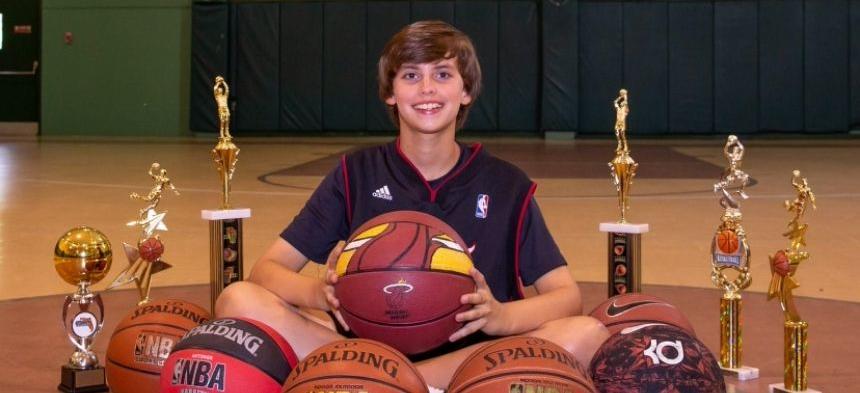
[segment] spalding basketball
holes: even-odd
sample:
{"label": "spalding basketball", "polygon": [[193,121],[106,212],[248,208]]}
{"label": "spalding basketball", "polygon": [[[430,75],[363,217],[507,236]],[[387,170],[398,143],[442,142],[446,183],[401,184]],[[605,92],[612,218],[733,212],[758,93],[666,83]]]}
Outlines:
{"label": "spalding basketball", "polygon": [[631,293],[613,296],[597,306],[591,311],[590,316],[596,318],[606,326],[611,336],[627,327],[649,323],[662,323],[672,325],[683,329],[695,337],[695,330],[687,318],[673,305],[658,297],[639,293]]}
{"label": "spalding basketball", "polygon": [[412,393],[427,392],[427,385],[418,371],[403,354],[388,346],[379,342],[362,339],[350,339],[329,343],[315,350],[296,366],[289,375],[283,389],[283,393],[334,392]]}
{"label": "spalding basketball", "polygon": [[448,393],[549,392],[567,392],[571,393],[590,392],[597,392],[589,377],[586,369],[568,351],[553,343],[539,338],[520,336],[514,336],[491,342],[474,353],[463,362],[455,373],[449,386]]}
{"label": "spalding basketball", "polygon": [[159,381],[161,370],[173,347],[190,329],[210,319],[209,312],[194,304],[180,300],[170,299],[152,302],[138,307],[121,320],[111,336],[107,351],[106,375],[111,391],[115,393],[136,393],[159,392]]}
{"label": "spalding basketball", "polygon": [[624,329],[618,334],[611,336],[598,350],[591,362],[592,379],[599,390],[605,393],[630,392],[725,393],[725,383],[719,365],[714,357],[702,342],[675,326],[660,324],[645,324]]}
{"label": "spalding basketball", "polygon": [[340,311],[353,332],[359,337],[381,341],[407,354],[421,353],[435,348],[447,342],[450,335],[462,326],[454,316],[470,307],[460,303],[461,295],[475,291],[475,284],[469,273],[472,263],[465,243],[452,228],[437,218],[427,214],[413,211],[397,211],[378,216],[363,224],[349,239],[337,262],[336,271],[339,276],[335,289],[341,304]]}
{"label": "spalding basketball", "polygon": [[297,363],[297,358],[291,347],[282,337],[270,327],[258,321],[242,318],[220,318],[191,329],[173,349],[162,370],[160,383],[162,393],[181,393],[185,392],[206,393],[279,393],[287,376]]}

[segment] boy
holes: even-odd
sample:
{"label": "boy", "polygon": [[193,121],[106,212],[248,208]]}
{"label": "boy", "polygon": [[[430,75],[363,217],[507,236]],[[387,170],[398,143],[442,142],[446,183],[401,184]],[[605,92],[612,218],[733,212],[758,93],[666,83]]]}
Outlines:
{"label": "boy", "polygon": [[[483,342],[497,336],[525,334],[546,338],[570,350],[585,366],[608,334],[599,321],[582,316],[579,290],[549,233],[533,197],[536,186],[521,170],[482,151],[480,143],[468,146],[455,142],[455,130],[465,122],[471,103],[479,96],[481,72],[473,45],[466,35],[444,22],[417,22],[402,29],[387,44],[378,64],[379,92],[400,132],[395,142],[342,156],[339,166],[325,178],[300,213],[256,264],[248,280],[228,286],[217,301],[216,316],[244,316],[266,322],[286,338],[301,360],[319,346],[345,337],[305,316],[297,307],[308,307],[329,311],[337,321],[340,333],[348,334],[338,311],[339,303],[332,289],[338,277],[329,269],[324,281],[296,273],[309,261],[335,260],[349,234],[370,218],[393,210],[416,210],[431,214],[450,224],[469,245],[476,266],[470,273],[478,286],[475,293],[463,295],[460,302],[474,306],[454,317],[465,325],[449,337],[450,343],[415,363],[429,385],[445,389],[458,365]],[[522,285],[534,285],[537,295],[524,299]]]}

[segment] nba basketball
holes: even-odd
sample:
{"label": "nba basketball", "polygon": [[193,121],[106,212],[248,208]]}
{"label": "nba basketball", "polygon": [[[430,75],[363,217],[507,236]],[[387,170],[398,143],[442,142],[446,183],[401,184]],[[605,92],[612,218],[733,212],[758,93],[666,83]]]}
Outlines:
{"label": "nba basketball", "polygon": [[279,334],[263,323],[246,318],[219,318],[191,329],[174,347],[163,368],[160,381],[162,393],[219,393],[223,392],[240,393],[279,393],[287,376],[297,364],[297,358],[291,347]]}
{"label": "nba basketball", "polygon": [[448,337],[462,325],[455,320],[455,315],[471,307],[460,303],[461,295],[475,291],[475,284],[469,273],[472,262],[465,243],[452,228],[437,218],[427,214],[413,211],[397,211],[378,216],[363,224],[349,239],[337,261],[336,270],[339,277],[334,290],[341,304],[340,310],[349,327],[358,337],[381,341],[406,354],[417,354],[433,349],[448,341]]}
{"label": "nba basketball", "polygon": [[427,392],[427,385],[418,371],[403,354],[388,346],[379,342],[362,339],[349,339],[330,343],[318,348],[297,365],[289,375],[283,389],[283,393],[334,392],[412,393]]}
{"label": "nba basketball", "polygon": [[111,391],[117,393],[159,392],[159,381],[161,370],[173,347],[182,338],[184,334],[199,324],[211,319],[208,311],[194,304],[180,300],[169,299],[152,302],[138,307],[122,319],[113,332],[107,350],[106,375]]}
{"label": "nba basketball", "polygon": [[673,305],[658,297],[639,293],[630,293],[615,296],[604,301],[591,311],[590,316],[596,318],[606,326],[609,331],[610,335],[617,333],[627,327],[649,323],[663,323],[678,327],[695,337],[695,332],[693,326],[680,310]]}
{"label": "nba basketball", "polygon": [[534,392],[565,392],[574,393],[597,392],[589,377],[586,369],[568,351],[553,343],[539,338],[520,336],[501,339],[486,345],[467,358],[455,372],[448,390],[449,393],[478,393],[515,392],[519,393]]}
{"label": "nba basketball", "polygon": [[662,324],[645,324],[626,328],[612,336],[600,347],[592,360],[591,366],[592,378],[599,391],[605,393],[641,392],[714,393],[724,393],[726,388],[719,365],[714,357],[702,342],[678,327]]}

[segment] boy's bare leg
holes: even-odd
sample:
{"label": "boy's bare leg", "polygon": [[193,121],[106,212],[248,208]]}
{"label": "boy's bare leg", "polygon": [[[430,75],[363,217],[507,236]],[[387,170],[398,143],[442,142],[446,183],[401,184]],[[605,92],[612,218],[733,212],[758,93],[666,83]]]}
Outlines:
{"label": "boy's bare leg", "polygon": [[308,318],[296,307],[284,302],[278,297],[261,286],[248,281],[240,281],[227,286],[217,299],[215,314],[217,318],[228,317],[245,317],[259,321],[271,327],[283,336],[290,345],[300,360],[319,347],[327,343],[345,338],[336,332],[325,326]]}
{"label": "boy's bare leg", "polygon": [[[524,335],[542,338],[561,346],[573,354],[583,366],[588,367],[595,352],[609,336],[607,329],[596,319],[585,316],[574,316],[548,322],[533,331],[522,334]],[[472,345],[450,353],[419,362],[416,366],[428,384],[434,387],[447,389],[454,373],[462,362],[474,352],[491,341]]]}

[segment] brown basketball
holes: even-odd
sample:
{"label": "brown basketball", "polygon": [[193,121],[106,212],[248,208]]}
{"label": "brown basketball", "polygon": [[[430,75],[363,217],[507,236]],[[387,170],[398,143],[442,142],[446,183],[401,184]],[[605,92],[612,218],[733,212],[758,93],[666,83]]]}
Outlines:
{"label": "brown basketball", "polygon": [[472,263],[465,244],[456,231],[436,217],[423,213],[411,211],[396,211],[375,217],[358,228],[351,236],[337,262],[336,271],[339,276],[335,289],[341,304],[340,310],[350,328],[357,336],[383,342],[407,354],[423,353],[448,342],[448,337],[462,325],[454,319],[456,314],[465,310],[470,306],[461,304],[460,299],[463,294],[474,292],[475,284],[469,273]]}
{"label": "brown basketball", "polygon": [[572,393],[597,392],[589,376],[587,369],[576,360],[574,356],[556,344],[539,338],[520,336],[514,336],[491,342],[474,353],[463,362],[453,376],[448,393],[515,393],[537,392]]}
{"label": "brown basketball", "polygon": [[363,339],[350,339],[329,343],[312,352],[291,371],[283,387],[283,393],[330,392],[416,393],[427,392],[427,385],[418,371],[405,356],[394,349],[379,342]]}
{"label": "brown basketball", "polygon": [[717,244],[720,251],[726,254],[731,254],[735,253],[738,249],[739,243],[738,235],[734,231],[730,230],[723,230],[717,234]]}
{"label": "brown basketball", "polygon": [[151,262],[155,261],[162,255],[164,251],[164,247],[162,242],[157,237],[151,237],[144,240],[139,243],[138,248],[141,258],[147,261]]}
{"label": "brown basketball", "polygon": [[725,383],[718,362],[702,342],[677,327],[663,324],[645,324],[626,328],[612,336],[602,344],[593,358],[590,366],[592,379],[601,393],[653,392],[694,393],[726,393]]}
{"label": "brown basketball", "polygon": [[603,323],[612,335],[627,327],[648,323],[663,323],[679,327],[695,337],[695,332],[693,326],[680,310],[673,305],[658,297],[639,293],[630,293],[615,296],[601,303],[591,311],[590,315]]}
{"label": "brown basketball", "polygon": [[170,299],[152,302],[136,308],[122,319],[113,332],[107,350],[106,375],[111,391],[115,393],[136,393],[159,392],[159,382],[161,370],[173,347],[190,329],[210,319],[208,311],[194,304],[180,300]]}
{"label": "brown basketball", "polygon": [[784,250],[780,250],[771,258],[771,262],[773,266],[773,271],[780,275],[780,276],[785,277],[789,273],[790,269],[789,259],[787,255]]}

